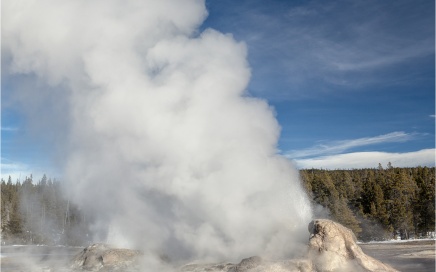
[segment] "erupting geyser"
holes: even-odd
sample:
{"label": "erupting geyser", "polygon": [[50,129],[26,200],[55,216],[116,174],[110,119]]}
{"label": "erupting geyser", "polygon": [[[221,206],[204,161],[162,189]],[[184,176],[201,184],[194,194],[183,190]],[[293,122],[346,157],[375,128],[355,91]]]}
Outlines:
{"label": "erupting geyser", "polygon": [[264,100],[251,97],[245,93],[250,74],[244,44],[235,41],[232,37],[210,29],[199,33],[199,27],[207,15],[204,0],[163,0],[147,1],[89,0],[71,1],[49,0],[3,0],[3,23],[8,26],[3,32],[3,47],[13,73],[34,75],[35,80],[47,87],[44,92],[34,93],[27,89],[20,89],[20,98],[25,102],[39,96],[62,95],[68,102],[68,108],[51,108],[53,116],[64,115],[69,124],[64,178],[73,201],[96,216],[95,237],[121,246],[141,249],[149,256],[166,254],[171,260],[214,259],[236,260],[259,254],[289,254],[298,236],[306,243],[306,227],[311,218],[310,204],[298,180],[298,173],[285,158],[277,154],[276,147],[280,129],[272,110]]}

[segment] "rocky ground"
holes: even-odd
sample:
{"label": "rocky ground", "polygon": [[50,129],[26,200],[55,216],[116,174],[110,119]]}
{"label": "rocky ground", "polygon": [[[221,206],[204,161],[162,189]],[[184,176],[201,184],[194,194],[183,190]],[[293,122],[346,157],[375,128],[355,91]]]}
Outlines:
{"label": "rocky ground", "polygon": [[[346,228],[330,220],[315,220],[309,225],[310,237],[306,256],[300,259],[295,259],[279,261],[271,261],[256,257],[247,258],[236,264],[228,263],[204,264],[189,264],[173,270],[181,272],[202,272],[206,271],[227,272],[264,272],[295,271],[306,272],[349,271],[420,271],[424,272],[435,271],[435,240],[419,240],[404,242],[392,242],[356,244],[354,235]],[[144,257],[141,252],[127,249],[116,249],[103,244],[97,244],[85,248],[53,247],[38,246],[17,247],[10,246],[1,248],[1,271],[8,272],[41,272],[114,271],[149,271],[150,269],[141,268],[139,260]]]}

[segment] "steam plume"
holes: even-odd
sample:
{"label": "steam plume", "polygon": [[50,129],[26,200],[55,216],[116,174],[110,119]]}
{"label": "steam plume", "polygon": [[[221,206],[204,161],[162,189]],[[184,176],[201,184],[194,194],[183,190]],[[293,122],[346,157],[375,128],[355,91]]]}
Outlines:
{"label": "steam plume", "polygon": [[50,90],[22,97],[24,102],[38,96],[62,95],[68,102],[63,111],[53,106],[53,116],[64,114],[69,132],[65,165],[65,177],[71,198],[99,218],[95,226],[96,237],[123,246],[141,248],[147,252],[166,254],[175,260],[218,258],[235,260],[255,254],[281,252],[285,246],[289,249],[297,232],[305,231],[311,216],[309,203],[298,181],[298,175],[288,161],[275,152],[280,129],[273,112],[266,102],[244,94],[251,73],[246,60],[246,47],[229,36],[210,29],[199,33],[199,27],[207,15],[204,2],[197,0],[122,1],[115,0],[73,1],[49,0],[9,0],[3,2],[3,48],[10,58],[10,71],[16,74],[32,74]]}

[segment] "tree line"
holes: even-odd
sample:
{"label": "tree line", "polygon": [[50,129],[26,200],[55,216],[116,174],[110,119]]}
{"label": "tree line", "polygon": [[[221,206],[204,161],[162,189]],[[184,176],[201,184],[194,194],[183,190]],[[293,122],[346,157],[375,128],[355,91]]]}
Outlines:
{"label": "tree line", "polygon": [[88,237],[90,220],[86,218],[82,212],[66,198],[61,189],[61,183],[55,180],[48,179],[45,174],[36,184],[33,180],[32,175],[22,182],[18,181],[12,182],[11,176],[6,183],[4,179],[1,180],[1,235],[3,244],[35,244],[58,245],[80,245],[84,243]]}
{"label": "tree line", "polygon": [[308,169],[300,171],[301,180],[314,205],[314,210],[324,217],[323,211],[329,217],[353,230],[359,239],[364,241],[373,240],[420,238],[434,236],[435,228],[435,167],[425,167],[403,168],[394,167],[389,163],[385,169],[381,165],[376,169],[332,170]]}
{"label": "tree line", "polygon": [[[301,181],[312,202],[315,217],[328,217],[350,228],[361,241],[382,240],[396,238],[406,239],[427,237],[434,234],[435,228],[435,167],[396,168],[389,164],[385,169],[381,165],[376,169],[333,170],[311,169],[300,170]],[[60,182],[49,179],[44,175],[42,179],[34,183],[32,176],[28,177],[22,182],[18,181],[13,182],[9,176],[8,181],[1,179],[1,234],[3,243],[26,244],[50,244],[85,245],[90,238],[90,227],[93,221],[91,217],[70,202],[63,193]]]}

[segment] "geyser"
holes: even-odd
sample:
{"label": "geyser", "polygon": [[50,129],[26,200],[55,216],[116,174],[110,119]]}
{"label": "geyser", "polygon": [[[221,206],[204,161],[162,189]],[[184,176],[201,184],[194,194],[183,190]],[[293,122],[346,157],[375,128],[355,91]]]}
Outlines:
{"label": "geyser", "polygon": [[[209,29],[199,33],[199,27],[207,15],[204,1],[194,0],[121,1],[113,0],[75,1],[57,0],[3,0],[3,48],[11,73],[32,75],[39,85],[47,87],[44,92],[34,93],[27,89],[16,89],[22,103],[35,103],[34,97],[61,95],[68,101],[68,107],[61,110],[51,106],[52,116],[63,115],[67,123],[69,137],[63,141],[68,150],[65,161],[65,181],[72,200],[98,218],[94,226],[95,239],[126,247],[141,249],[149,256],[167,255],[171,260],[214,259],[237,260],[259,254],[288,254],[299,237],[306,243],[306,227],[311,218],[310,204],[299,182],[297,173],[288,160],[278,154],[276,148],[280,130],[273,111],[265,101],[251,97],[245,92],[251,72],[246,61],[246,47],[231,36]],[[28,115],[37,122],[38,115],[34,112]]]}

